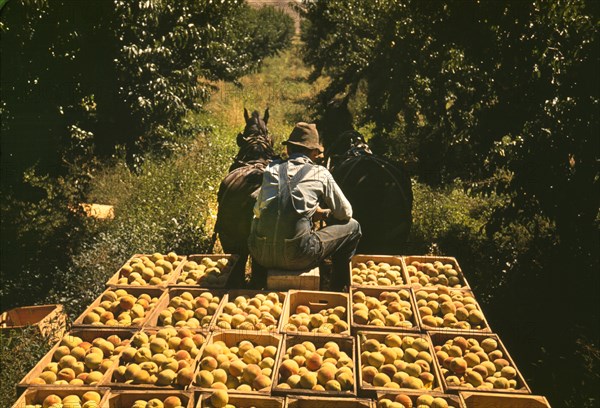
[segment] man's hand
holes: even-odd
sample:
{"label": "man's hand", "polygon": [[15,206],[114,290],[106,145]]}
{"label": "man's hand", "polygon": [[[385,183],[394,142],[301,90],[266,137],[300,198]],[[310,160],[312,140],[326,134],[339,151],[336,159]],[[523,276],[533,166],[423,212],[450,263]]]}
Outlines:
{"label": "man's hand", "polygon": [[328,209],[322,209],[321,207],[317,207],[315,212],[312,217],[313,222],[325,221],[330,215],[332,210]]}

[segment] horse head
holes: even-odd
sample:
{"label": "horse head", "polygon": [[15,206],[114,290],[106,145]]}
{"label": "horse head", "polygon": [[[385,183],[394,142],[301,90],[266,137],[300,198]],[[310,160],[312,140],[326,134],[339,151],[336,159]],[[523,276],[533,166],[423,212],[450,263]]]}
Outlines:
{"label": "horse head", "polygon": [[266,109],[262,119],[258,111],[254,111],[250,116],[248,110],[244,108],[245,127],[243,132],[237,135],[237,142],[239,150],[234,162],[230,169],[231,170],[251,162],[271,159],[275,154],[273,148],[273,140],[268,131],[267,125],[269,118],[269,108]]}
{"label": "horse head", "polygon": [[325,157],[326,155],[330,167],[333,167],[340,162],[348,159],[346,158],[367,155],[371,155],[372,153],[363,135],[355,130],[348,130],[338,134],[329,145],[325,152]]}

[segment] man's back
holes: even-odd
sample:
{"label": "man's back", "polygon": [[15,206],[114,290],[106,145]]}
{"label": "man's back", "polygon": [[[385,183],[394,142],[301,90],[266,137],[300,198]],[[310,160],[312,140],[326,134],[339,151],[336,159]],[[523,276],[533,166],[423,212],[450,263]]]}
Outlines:
{"label": "man's back", "polygon": [[[323,149],[319,142],[315,124],[298,123],[287,141],[289,160],[284,162],[278,161],[269,165],[264,174],[262,184],[255,207],[250,237],[248,243],[250,252],[254,260],[264,267],[295,270],[310,268],[318,265],[325,257],[330,256],[341,272],[355,250],[361,235],[358,223],[352,219],[352,207],[327,169],[314,163],[314,160],[322,154]],[[324,214],[329,214],[328,226],[316,232],[313,227],[313,219],[322,218]],[[347,277],[340,276],[339,282],[343,283]]]}

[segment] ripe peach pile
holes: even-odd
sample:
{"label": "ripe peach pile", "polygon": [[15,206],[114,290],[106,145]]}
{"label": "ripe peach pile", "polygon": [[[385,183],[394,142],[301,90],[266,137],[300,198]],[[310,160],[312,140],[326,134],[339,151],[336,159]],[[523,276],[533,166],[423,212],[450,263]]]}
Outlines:
{"label": "ripe peach pile", "polygon": [[277,347],[271,345],[267,346],[258,345],[248,340],[243,340],[230,348],[224,341],[218,341],[206,345],[200,361],[200,371],[197,372],[194,385],[204,388],[212,388],[224,390],[231,389],[242,391],[255,391],[267,389],[271,384],[272,372],[277,354]]}
{"label": "ripe peach pile", "polygon": [[253,330],[266,331],[276,331],[277,329],[279,318],[282,312],[283,302],[284,298],[275,292],[265,294],[257,294],[254,296],[238,296],[232,301],[225,304],[222,311],[217,318],[217,327],[224,329]]}
{"label": "ripe peach pile", "polygon": [[449,386],[461,386],[484,389],[501,389],[514,390],[518,386],[516,370],[505,357],[503,353],[498,347],[497,341],[491,337],[486,338],[481,341],[473,338],[468,338],[457,336],[448,340],[442,345],[438,345],[434,347],[443,374]]}
{"label": "ripe peach pile", "polygon": [[401,267],[398,265],[391,265],[384,262],[376,263],[370,260],[365,263],[361,262],[353,265],[351,272],[352,285],[379,286],[400,286],[407,283],[402,280]]}
{"label": "ripe peach pile", "polygon": [[139,332],[134,335],[129,346],[124,349],[119,359],[119,366],[114,370],[112,382],[130,384],[147,384],[161,386],[178,386],[183,387],[192,383],[194,371],[194,360],[206,338],[201,334],[195,334],[187,329],[165,328],[151,334],[144,332]]}
{"label": "ripe peach pile", "polygon": [[26,408],[99,408],[99,403],[101,400],[101,395],[95,391],[86,391],[82,396],[75,394],[68,395],[62,398],[54,393],[47,396],[41,401],[37,401],[33,404],[28,404],[23,407]]}
{"label": "ripe peach pile", "polygon": [[447,286],[453,288],[462,288],[464,283],[461,279],[457,270],[450,264],[444,264],[440,261],[428,262],[422,263],[418,261],[414,261],[409,265],[407,265],[407,272],[409,277],[410,283],[425,287],[436,286]]}
{"label": "ripe peach pile", "polygon": [[175,284],[182,285],[200,285],[206,287],[223,286],[226,282],[228,278],[229,264],[229,260],[226,258],[222,258],[214,261],[208,257],[203,257],[198,265],[197,261],[188,261],[183,265],[183,269]]}
{"label": "ripe peach pile", "polygon": [[453,402],[449,403],[447,398],[442,396],[434,396],[430,394],[422,394],[417,396],[404,394],[386,394],[378,399],[377,404],[377,408],[410,408],[414,407],[421,408],[460,408],[457,404]]}
{"label": "ripe peach pile", "polygon": [[179,327],[186,327],[195,329],[208,327],[212,319],[218,308],[221,298],[209,292],[202,292],[199,296],[195,297],[187,291],[178,296],[174,296],[170,301],[167,308],[161,311],[158,318],[158,325],[170,327],[172,326]]}
{"label": "ripe peach pile", "polygon": [[278,371],[278,389],[303,389],[323,391],[352,391],[354,386],[353,359],[346,352],[342,351],[336,341],[329,341],[322,347],[318,348],[310,340],[288,347]]}
{"label": "ripe peach pile", "polygon": [[453,290],[446,287],[440,287],[435,291],[420,290],[416,292],[417,305],[423,324],[430,327],[440,327],[469,330],[472,329],[480,330],[486,328],[485,320],[483,314],[479,308],[477,302],[470,293],[459,290]]}
{"label": "ripe peach pile", "polygon": [[337,306],[333,308],[323,309],[317,312],[313,313],[308,305],[298,305],[295,310],[295,313],[290,316],[287,322],[284,322],[284,331],[291,332],[310,332],[322,334],[349,334],[349,326],[347,322],[347,312],[345,306]]}
{"label": "ripe peach pile", "polygon": [[[163,399],[159,398],[143,399],[138,399],[130,406],[128,405],[120,408],[184,408],[181,399],[177,396],[172,395]],[[64,408],[69,408],[68,406]]]}
{"label": "ripe peach pile", "polygon": [[129,261],[120,269],[119,278],[117,282],[118,285],[147,286],[145,285],[161,285],[168,281],[173,276],[173,272],[181,262],[180,258],[173,251],[165,256],[159,253],[155,253],[150,256],[143,256],[134,258]]}
{"label": "ripe peach pile", "polygon": [[42,385],[46,384],[79,386],[88,385],[97,385],[102,379],[106,371],[113,365],[115,356],[119,354],[129,343],[129,339],[123,339],[116,335],[111,335],[106,338],[99,337],[90,342],[84,341],[78,336],[67,335],[61,340],[52,357],[52,361],[43,370],[39,376],[30,382],[34,385]]}
{"label": "ripe peach pile", "polygon": [[413,312],[410,301],[410,292],[405,289],[398,291],[384,291],[380,292],[378,297],[368,296],[362,291],[358,290],[353,290],[352,301],[353,319],[354,323],[361,325],[367,325],[383,327],[386,326],[404,328],[412,328],[414,325],[414,319]]}
{"label": "ripe peach pile", "polygon": [[137,297],[131,294],[124,289],[108,289],[102,296],[100,304],[89,312],[83,317],[83,324],[88,324],[98,326],[137,326],[141,325],[144,319],[155,306],[158,301],[158,297],[152,297],[146,293],[142,293]]}
{"label": "ripe peach pile", "polygon": [[435,381],[432,364],[433,359],[430,353],[429,342],[426,338],[406,335],[387,334],[382,342],[376,339],[362,335],[360,360],[363,383],[376,387],[383,387],[393,389],[403,388],[416,389],[432,389]]}

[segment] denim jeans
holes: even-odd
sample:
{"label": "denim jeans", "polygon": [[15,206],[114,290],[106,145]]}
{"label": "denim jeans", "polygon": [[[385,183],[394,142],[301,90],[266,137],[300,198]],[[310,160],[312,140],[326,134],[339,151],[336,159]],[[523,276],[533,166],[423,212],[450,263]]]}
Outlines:
{"label": "denim jeans", "polygon": [[265,237],[258,236],[252,232],[249,241],[250,253],[252,254],[254,261],[267,268],[273,268],[295,270],[315,267],[327,257],[331,257],[333,266],[332,281],[332,289],[338,290],[349,284],[349,263],[357,248],[361,235],[360,225],[356,220],[351,219],[345,222],[338,222],[316,231],[308,231],[291,239],[284,239],[280,241],[273,241]]}
{"label": "denim jeans", "polygon": [[333,268],[331,280],[333,290],[340,290],[349,284],[349,263],[351,258],[355,253],[362,234],[359,223],[355,219],[351,219],[346,222],[338,222],[332,225],[329,225],[315,232],[315,234],[321,242],[322,248],[321,261],[331,255]]}

